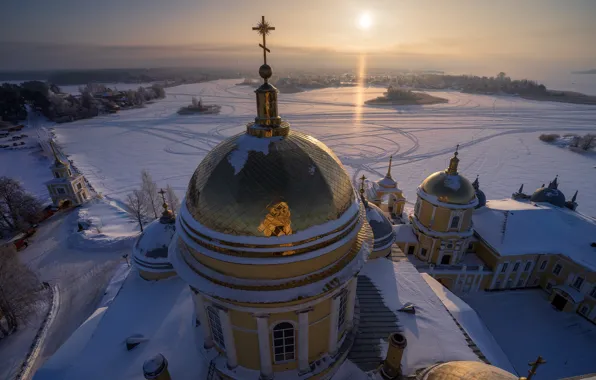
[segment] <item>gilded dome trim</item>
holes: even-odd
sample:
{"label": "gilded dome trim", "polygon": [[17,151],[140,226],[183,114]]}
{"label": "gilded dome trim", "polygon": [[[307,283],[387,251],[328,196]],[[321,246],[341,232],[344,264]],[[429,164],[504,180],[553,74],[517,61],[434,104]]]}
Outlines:
{"label": "gilded dome trim", "polygon": [[442,207],[450,209],[467,209],[475,207],[478,203],[478,199],[477,199],[474,191],[474,197],[471,202],[464,204],[449,203],[441,201],[437,196],[428,193],[423,189],[421,184],[421,186],[417,188],[417,195],[421,198],[436,206]]}
{"label": "gilded dome trim", "polygon": [[474,188],[468,179],[456,173],[455,174],[444,171],[440,171],[432,174],[425,179],[420,186],[423,191],[429,195],[436,197],[437,201],[448,204],[466,205],[470,205],[477,202]]}
{"label": "gilded dome trim", "polygon": [[200,237],[215,243],[235,247],[260,248],[290,247],[308,243],[312,241],[332,235],[344,229],[349,225],[359,218],[359,204],[354,197],[354,201],[342,215],[338,219],[329,221],[312,227],[306,230],[296,232],[290,235],[284,235],[275,237],[257,236],[244,236],[232,235],[222,232],[213,230],[194,218],[187,206],[188,202],[183,201],[180,209],[178,218],[184,221],[185,225],[194,233]]}
{"label": "gilded dome trim", "polygon": [[[192,241],[201,246],[214,252],[232,256],[247,257],[260,257],[264,258],[269,257],[290,256],[297,255],[321,249],[331,245],[341,240],[354,230],[358,226],[359,214],[356,214],[348,223],[337,229],[326,234],[313,237],[299,242],[279,245],[271,245],[237,244],[219,241],[199,233],[187,224],[185,220],[180,219],[180,227]],[[330,238],[315,244],[305,246],[303,245],[323,239],[329,236]],[[230,249],[222,245],[227,245],[239,248],[245,248],[245,250],[239,249]],[[196,238],[193,234],[207,240],[209,242]],[[302,248],[284,250],[284,248],[298,247]],[[271,251],[276,249],[283,249],[281,250]],[[216,243],[221,245],[210,244]]]}

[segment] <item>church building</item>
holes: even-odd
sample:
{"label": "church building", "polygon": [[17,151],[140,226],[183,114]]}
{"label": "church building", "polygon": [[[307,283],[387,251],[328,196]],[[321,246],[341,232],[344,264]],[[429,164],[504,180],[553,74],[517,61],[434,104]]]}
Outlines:
{"label": "church building", "polygon": [[90,193],[87,187],[85,179],[83,175],[73,170],[68,160],[60,158],[54,144],[50,139],[50,144],[54,158],[54,162],[50,167],[53,176],[52,180],[45,182],[54,206],[59,207],[65,204],[76,206],[81,204],[90,198]]}

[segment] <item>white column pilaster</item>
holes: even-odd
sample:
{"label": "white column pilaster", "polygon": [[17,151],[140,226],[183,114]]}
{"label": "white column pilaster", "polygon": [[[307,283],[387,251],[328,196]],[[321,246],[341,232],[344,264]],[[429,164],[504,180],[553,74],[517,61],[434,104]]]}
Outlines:
{"label": "white column pilaster", "polygon": [[308,310],[298,313],[298,363],[299,373],[307,373],[310,369],[308,357],[309,355],[309,317],[308,319],[309,310]]}
{"label": "white column pilaster", "polygon": [[[433,242],[431,246],[430,251],[426,260],[426,261],[430,263],[434,254],[434,251],[437,240],[436,238],[433,238]],[[436,263],[440,263],[440,258],[439,261]]]}
{"label": "white column pilaster", "polygon": [[346,325],[348,330],[351,330],[353,327],[353,323],[355,307],[357,287],[357,277],[354,277],[348,287],[348,293],[346,313]]}
{"label": "white column pilaster", "polygon": [[508,281],[512,271],[515,264],[514,262],[509,262],[508,267],[506,271],[505,276],[502,283],[500,288],[504,290],[507,286]]}
{"label": "white column pilaster", "polygon": [[437,207],[433,205],[432,207],[432,211],[431,218],[429,226],[432,227],[434,224],[434,222],[436,210]]}
{"label": "white column pilaster", "polygon": [[219,315],[222,327],[222,331],[224,339],[227,360],[228,368],[235,368],[237,365],[237,358],[234,339],[233,334],[232,327],[229,315],[226,310],[219,309]]}
{"label": "white column pilaster", "polygon": [[331,356],[334,356],[337,352],[338,328],[338,323],[340,302],[340,298],[339,294],[334,298],[332,300],[331,310],[330,317],[330,327],[328,347],[328,351]]}
{"label": "white column pilaster", "polygon": [[197,317],[201,325],[204,337],[204,347],[207,349],[211,348],[214,344],[208,319],[204,303],[201,295],[193,292],[193,297],[195,301],[195,305]]}
{"label": "white column pilaster", "polygon": [[525,262],[521,261],[520,260],[518,271],[516,277],[515,276],[513,287],[516,288],[520,279],[522,274],[525,267]]}
{"label": "white column pilaster", "polygon": [[269,329],[269,325],[268,316],[257,316],[256,319],[257,323],[258,337],[260,358],[260,362],[261,378],[265,379],[269,379],[273,377],[272,363],[271,356],[271,349]]}

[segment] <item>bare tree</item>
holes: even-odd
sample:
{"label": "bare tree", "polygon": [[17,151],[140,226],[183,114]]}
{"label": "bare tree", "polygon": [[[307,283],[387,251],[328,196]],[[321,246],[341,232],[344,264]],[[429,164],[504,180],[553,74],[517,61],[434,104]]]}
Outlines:
{"label": "bare tree", "polygon": [[596,147],[596,134],[587,134],[581,138],[579,142],[579,147],[584,150],[588,150]]}
{"label": "bare tree", "polygon": [[133,190],[132,193],[127,194],[126,204],[129,210],[133,215],[137,221],[139,225],[141,232],[143,232],[143,218],[145,217],[147,210],[147,203],[145,199],[145,192],[138,190]]}
{"label": "bare tree", "polygon": [[27,193],[19,182],[13,179],[6,177],[0,177],[0,229],[5,229],[13,231],[25,228],[30,224],[36,223],[39,219],[39,213],[42,207],[41,203],[33,196]]}
{"label": "bare tree", "polygon": [[17,256],[16,251],[4,251],[0,257],[0,315],[4,316],[7,326],[5,327],[0,322],[0,330],[5,336],[16,330],[20,326],[26,324],[38,311],[38,305],[42,298],[43,287],[34,273],[25,265],[21,263]]}
{"label": "bare tree", "polygon": [[166,188],[166,199],[172,211],[175,217],[180,207],[180,202],[172,187],[168,184]]}
{"label": "bare tree", "polygon": [[144,201],[146,202],[146,206],[147,210],[153,212],[154,218],[158,218],[158,212],[160,203],[158,191],[157,184],[153,181],[151,176],[147,170],[143,169],[141,172],[141,190],[144,194]]}

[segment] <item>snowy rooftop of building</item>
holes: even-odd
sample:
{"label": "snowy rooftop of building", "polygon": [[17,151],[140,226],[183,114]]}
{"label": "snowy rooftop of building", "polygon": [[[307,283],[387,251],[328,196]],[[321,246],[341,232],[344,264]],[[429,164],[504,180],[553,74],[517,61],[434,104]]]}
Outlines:
{"label": "snowy rooftop of building", "polygon": [[454,317],[472,340],[492,365],[500,368],[512,373],[516,373],[515,369],[491,333],[475,311],[468,305],[458,297],[451,292],[431,276],[425,273],[421,275],[453,317]]}
{"label": "snowy rooftop of building", "polygon": [[411,224],[401,224],[393,226],[394,231],[396,236],[396,242],[414,243],[418,243],[418,239],[413,231]]}
{"label": "snowy rooftop of building", "polygon": [[[407,344],[402,361],[402,368],[406,376],[415,374],[416,370],[441,362],[459,360],[480,361],[468,345],[463,334],[440,300],[413,265],[407,260],[395,262],[384,258],[380,258],[367,263],[360,274],[367,276],[379,290],[383,297],[384,304],[395,313],[405,336],[407,340]],[[397,311],[409,302],[415,304],[416,314],[410,314]],[[383,352],[386,352],[386,342],[382,341],[385,346]]]}
{"label": "snowy rooftop of building", "polygon": [[479,209],[473,213],[474,230],[485,241],[501,255],[542,254],[562,254],[567,256],[577,263],[596,271],[596,248],[590,245],[596,241],[596,221],[580,213],[543,203],[524,202],[510,199],[503,200],[489,200],[484,208]]}
{"label": "snowy rooftop of building", "polygon": [[[149,282],[132,273],[126,279],[119,293],[108,307],[99,309],[82,325],[73,334],[36,374],[34,380],[125,379],[144,379],[142,368],[144,361],[160,352],[168,359],[170,375],[175,379],[188,379],[190,374],[195,378],[204,378],[199,375],[206,368],[195,345],[192,297],[188,286],[180,278],[173,278],[157,282]],[[126,339],[135,334],[140,334],[148,339],[130,351],[126,350]]]}

